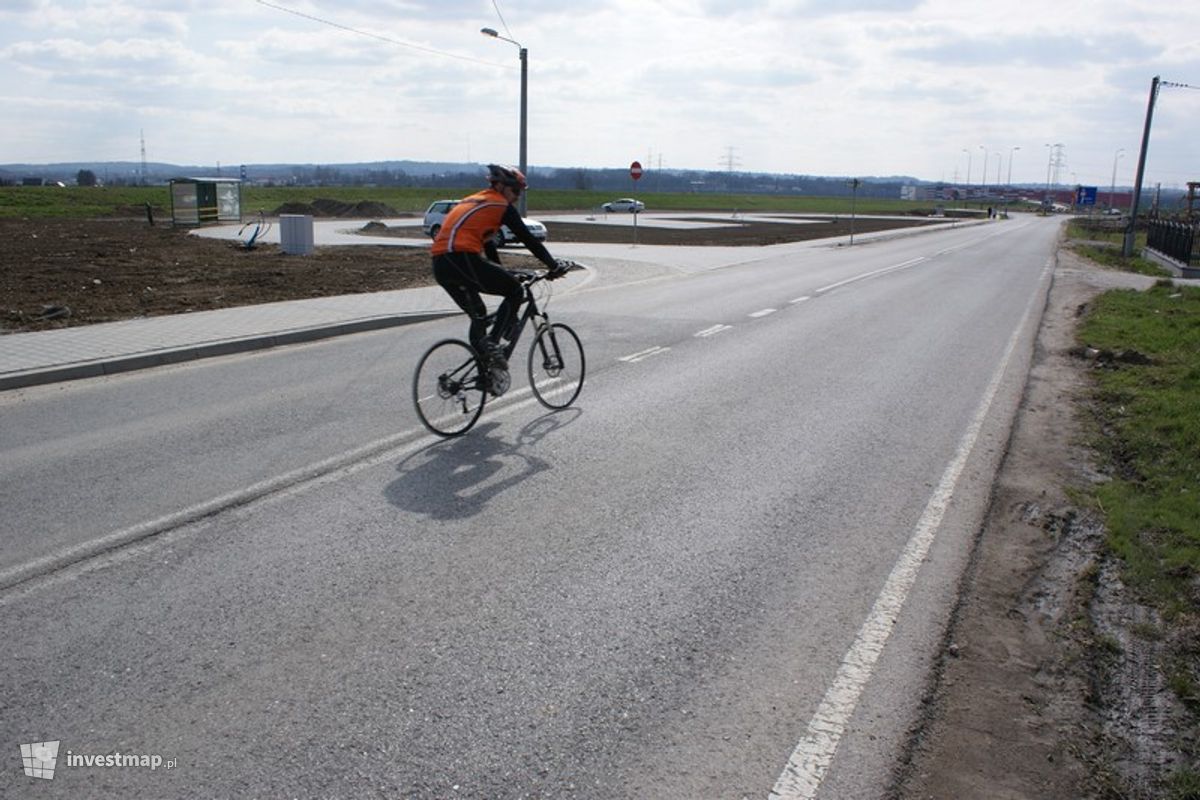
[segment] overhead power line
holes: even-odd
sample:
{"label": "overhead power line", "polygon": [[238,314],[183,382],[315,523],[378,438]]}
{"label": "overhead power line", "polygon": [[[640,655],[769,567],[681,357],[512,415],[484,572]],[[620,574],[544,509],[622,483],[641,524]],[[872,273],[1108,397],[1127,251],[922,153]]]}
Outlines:
{"label": "overhead power line", "polygon": [[323,24],[347,32],[407,48],[440,56],[505,69],[515,69],[512,65],[488,61],[432,48],[357,29],[338,23],[263,0],[255,0],[259,4],[280,11]]}
{"label": "overhead power line", "polygon": [[503,28],[510,39],[514,38],[500,10],[497,0],[492,0],[493,6]]}

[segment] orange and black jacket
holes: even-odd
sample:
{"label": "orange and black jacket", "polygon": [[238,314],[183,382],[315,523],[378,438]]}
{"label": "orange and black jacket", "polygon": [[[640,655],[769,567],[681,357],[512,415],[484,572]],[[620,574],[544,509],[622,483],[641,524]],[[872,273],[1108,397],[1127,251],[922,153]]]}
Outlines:
{"label": "orange and black jacket", "polygon": [[503,225],[536,257],[553,270],[556,265],[555,260],[541,243],[532,236],[516,208],[501,193],[489,188],[463,199],[448,213],[432,246],[431,254],[435,257],[449,253],[464,253],[485,254],[492,260],[498,262],[499,258],[492,239]]}

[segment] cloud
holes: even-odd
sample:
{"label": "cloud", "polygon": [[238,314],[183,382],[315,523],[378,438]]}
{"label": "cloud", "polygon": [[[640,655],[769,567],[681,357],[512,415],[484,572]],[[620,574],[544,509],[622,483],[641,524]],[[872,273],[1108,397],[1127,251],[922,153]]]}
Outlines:
{"label": "cloud", "polygon": [[1163,53],[1163,48],[1143,42],[1136,35],[1120,34],[1081,37],[1058,34],[1040,33],[1020,36],[989,37],[949,35],[934,43],[896,48],[895,55],[940,66],[967,67],[973,66],[986,67],[1033,66],[1040,69],[1053,70],[1153,59]]}

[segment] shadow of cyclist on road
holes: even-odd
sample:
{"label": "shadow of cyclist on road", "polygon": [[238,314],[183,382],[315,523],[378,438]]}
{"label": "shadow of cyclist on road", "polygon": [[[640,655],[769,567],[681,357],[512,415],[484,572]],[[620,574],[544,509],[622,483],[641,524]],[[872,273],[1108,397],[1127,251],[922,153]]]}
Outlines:
{"label": "shadow of cyclist on road", "polygon": [[479,426],[465,436],[437,443],[412,454],[396,465],[401,477],[388,485],[384,493],[391,505],[438,520],[464,519],[479,514],[491,499],[528,479],[553,468],[550,463],[528,451],[544,438],[574,421],[581,412],[576,408],[544,415],[523,426],[513,443],[505,442],[497,432],[500,422],[490,422]]}

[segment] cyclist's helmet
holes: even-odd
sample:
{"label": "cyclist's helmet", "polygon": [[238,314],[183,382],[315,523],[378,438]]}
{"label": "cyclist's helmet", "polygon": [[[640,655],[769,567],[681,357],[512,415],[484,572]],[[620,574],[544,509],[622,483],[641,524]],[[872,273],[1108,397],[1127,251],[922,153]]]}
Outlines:
{"label": "cyclist's helmet", "polygon": [[489,183],[499,183],[511,187],[519,193],[527,188],[527,182],[523,173],[519,170],[510,166],[494,164],[488,164],[488,177]]}

